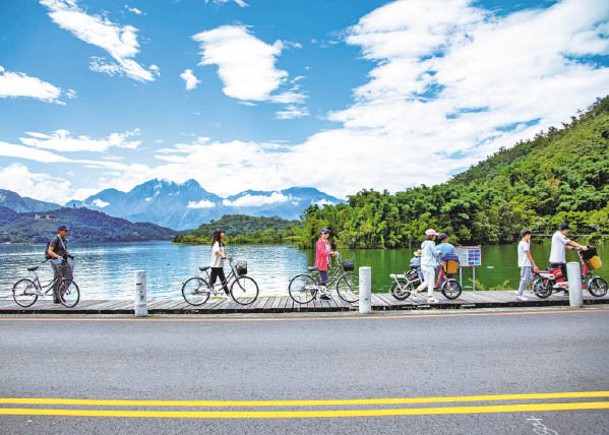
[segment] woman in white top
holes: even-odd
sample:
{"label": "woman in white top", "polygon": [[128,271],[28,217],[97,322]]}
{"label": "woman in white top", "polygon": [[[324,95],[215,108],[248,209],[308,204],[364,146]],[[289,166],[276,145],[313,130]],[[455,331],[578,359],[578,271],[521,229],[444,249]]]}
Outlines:
{"label": "woman in white top", "polygon": [[421,246],[422,253],[421,260],[421,270],[423,274],[423,281],[415,291],[414,294],[415,296],[426,288],[428,296],[427,303],[437,303],[438,301],[433,296],[435,281],[435,272],[436,268],[439,263],[438,257],[441,252],[436,246],[435,241],[438,235],[438,233],[433,229],[429,229],[425,231],[425,240]]}
{"label": "woman in white top", "polygon": [[225,235],[223,230],[219,229],[215,229],[212,238],[211,261],[210,263],[211,267],[210,280],[209,284],[213,287],[218,277],[220,281],[227,296],[230,294],[226,281],[223,266],[224,259],[228,258],[224,253],[224,245],[223,240]]}

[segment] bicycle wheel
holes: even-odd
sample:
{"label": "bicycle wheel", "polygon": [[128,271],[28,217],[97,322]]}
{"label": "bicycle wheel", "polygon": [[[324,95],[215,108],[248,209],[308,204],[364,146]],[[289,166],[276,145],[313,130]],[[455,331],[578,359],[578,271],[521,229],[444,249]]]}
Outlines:
{"label": "bicycle wheel", "polygon": [[60,301],[63,306],[70,308],[76,306],[79,301],[80,293],[78,285],[72,280],[64,280],[61,285],[60,290]]}
{"label": "bicycle wheel", "polygon": [[208,301],[210,294],[210,290],[209,285],[205,279],[198,277],[191,277],[184,283],[181,290],[184,300],[189,304],[194,306],[198,306],[203,304]]}
{"label": "bicycle wheel", "polygon": [[540,298],[546,298],[551,295],[553,290],[551,281],[544,279],[537,279],[533,284],[532,288],[535,294]]}
{"label": "bicycle wheel", "polygon": [[28,279],[21,279],[15,283],[12,289],[12,293],[14,301],[19,305],[23,307],[28,307],[32,305],[36,302],[38,297],[37,293],[37,289],[35,284],[32,280]]}
{"label": "bicycle wheel", "polygon": [[295,276],[290,280],[289,287],[289,295],[294,301],[300,304],[305,304],[311,302],[315,297],[318,291],[318,287],[317,283],[313,277],[307,274],[300,274]]}
{"label": "bicycle wheel", "polygon": [[236,303],[243,305],[250,305],[257,299],[259,292],[258,286],[256,282],[253,278],[243,275],[235,280],[231,286],[230,290],[231,296]]}
{"label": "bicycle wheel", "polygon": [[336,288],[338,294],[340,298],[349,303],[359,302],[359,275],[352,272],[347,272],[341,276],[337,283]]}
{"label": "bicycle wheel", "polygon": [[602,297],[606,295],[608,290],[608,286],[607,282],[603,279],[599,277],[595,277],[589,282],[588,290],[593,296],[598,297]]}
{"label": "bicycle wheel", "polygon": [[394,282],[391,288],[391,292],[395,299],[400,300],[404,300],[408,298],[414,290],[414,286],[412,282],[408,281],[400,280],[399,283]]}
{"label": "bicycle wheel", "polygon": [[456,281],[452,279],[448,279],[450,280],[446,280],[442,286],[442,294],[448,299],[453,300],[457,298],[461,295],[462,291],[460,284]]}

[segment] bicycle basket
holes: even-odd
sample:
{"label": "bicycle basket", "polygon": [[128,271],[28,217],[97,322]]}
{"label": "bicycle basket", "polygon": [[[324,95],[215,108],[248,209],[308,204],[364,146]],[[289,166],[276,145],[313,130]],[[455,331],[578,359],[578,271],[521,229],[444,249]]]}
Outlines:
{"label": "bicycle basket", "polygon": [[243,261],[236,261],[235,264],[235,269],[237,273],[239,276],[246,275],[247,273],[247,262]]}
{"label": "bicycle basket", "polygon": [[351,260],[342,260],[342,266],[345,272],[346,271],[353,271],[354,269],[354,260],[350,259]]}
{"label": "bicycle basket", "polygon": [[459,262],[455,260],[448,260],[444,261],[444,267],[445,273],[450,274],[454,274],[458,272],[459,264]]}

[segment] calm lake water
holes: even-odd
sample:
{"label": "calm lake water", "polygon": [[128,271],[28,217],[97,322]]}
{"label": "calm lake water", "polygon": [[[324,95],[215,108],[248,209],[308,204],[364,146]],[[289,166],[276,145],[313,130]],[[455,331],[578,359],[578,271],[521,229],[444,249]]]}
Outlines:
{"label": "calm lake water", "polygon": [[[147,270],[148,299],[181,298],[180,289],[183,281],[198,272],[198,265],[209,265],[210,247],[174,245],[169,242],[78,244],[74,242],[70,247],[75,256],[75,279],[81,290],[82,300],[103,299],[131,299],[133,294],[135,270]],[[258,281],[261,295],[286,295],[290,276],[306,271],[306,267],[313,264],[314,251],[300,250],[288,245],[257,246],[229,246],[226,251],[237,259],[248,260],[248,274]],[[482,247],[482,266],[476,269],[476,279],[486,288],[514,288],[518,286],[519,272],[517,265],[516,245]],[[342,257],[355,259],[355,266],[372,266],[372,284],[374,292],[387,292],[391,283],[388,274],[404,272],[412,255],[412,250],[341,250]],[[19,278],[28,276],[27,267],[41,263],[45,245],[0,245],[0,299],[11,298],[12,285]],[[549,244],[535,244],[532,248],[532,253],[538,264],[545,266],[549,255]],[[597,272],[601,276],[609,281],[609,249],[605,246],[598,249],[605,266]],[[49,264],[43,264],[39,271],[40,277],[47,281],[52,275]],[[463,275],[463,289],[471,289],[471,269],[465,269]],[[576,261],[576,253],[568,252],[566,261]]]}

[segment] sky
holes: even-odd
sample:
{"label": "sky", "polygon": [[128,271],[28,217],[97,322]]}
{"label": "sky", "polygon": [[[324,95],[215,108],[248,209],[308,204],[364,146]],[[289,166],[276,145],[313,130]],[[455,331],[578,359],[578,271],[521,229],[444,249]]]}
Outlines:
{"label": "sky", "polygon": [[603,0],[384,0],[0,0],[0,188],[15,191],[24,196],[60,203],[85,198],[109,187],[124,191],[153,178],[181,183],[194,178],[208,191],[226,197],[249,189],[273,191],[299,186],[311,186],[341,198],[364,189],[401,191],[414,186],[440,184],[503,148],[508,148],[552,126],[558,127],[609,93],[609,1]]}

